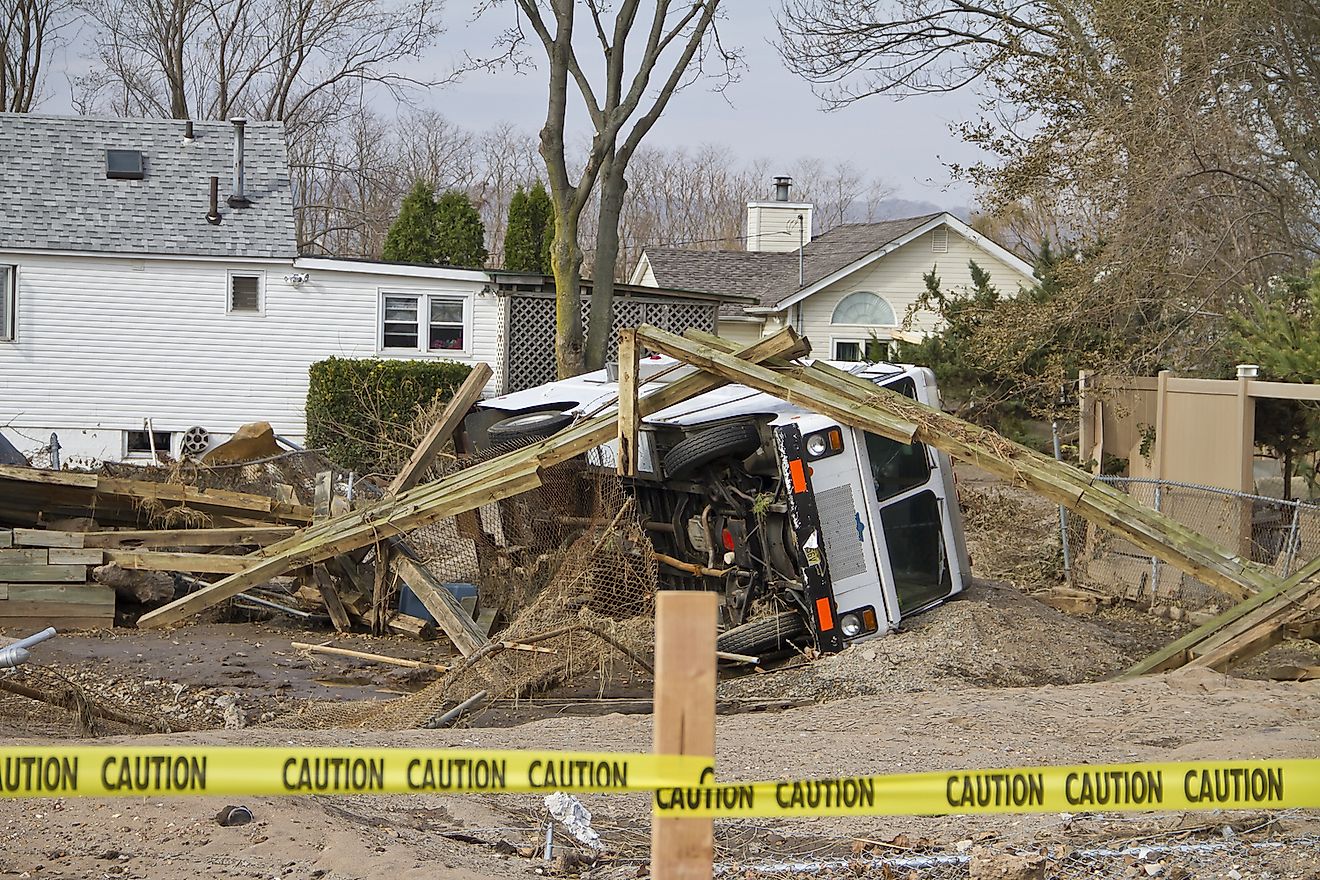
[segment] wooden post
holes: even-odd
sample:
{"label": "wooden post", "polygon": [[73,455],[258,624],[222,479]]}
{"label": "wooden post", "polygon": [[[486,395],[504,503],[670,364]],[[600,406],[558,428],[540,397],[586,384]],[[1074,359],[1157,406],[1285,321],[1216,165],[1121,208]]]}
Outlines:
{"label": "wooden post", "polygon": [[[713,764],[715,743],[716,633],[717,594],[710,592],[662,591],[657,594],[656,641],[654,688],[654,749],[655,753],[710,756]],[[708,818],[663,818],[653,813],[651,874],[654,880],[709,880],[713,870],[713,821]]]}
{"label": "wooden post", "polygon": [[435,461],[444,445],[451,438],[473,404],[478,400],[493,374],[491,369],[486,363],[476,363],[466,379],[454,393],[441,415],[415,449],[410,459],[392,482],[388,490],[390,494],[398,494],[416,486]]}
{"label": "wooden post", "polygon": [[638,408],[638,378],[639,354],[635,329],[622,329],[620,333],[620,340],[618,352],[619,378],[619,403],[617,473],[622,476],[636,476],[636,457],[639,425]]}

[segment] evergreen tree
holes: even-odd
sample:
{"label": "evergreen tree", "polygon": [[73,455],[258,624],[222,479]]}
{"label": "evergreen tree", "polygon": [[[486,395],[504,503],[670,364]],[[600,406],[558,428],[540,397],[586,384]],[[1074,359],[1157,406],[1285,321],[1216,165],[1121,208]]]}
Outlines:
{"label": "evergreen tree", "polygon": [[426,263],[437,262],[437,249],[435,235],[435,223],[436,205],[431,187],[419,179],[402,202],[399,215],[388,230],[382,252],[383,259],[392,261]]}
{"label": "evergreen tree", "polygon": [[504,248],[504,268],[510,270],[550,274],[549,249],[553,236],[553,208],[548,194],[541,183],[537,182],[529,192],[519,187],[512,198],[509,209]]}
{"label": "evergreen tree", "polygon": [[[1228,345],[1239,361],[1257,364],[1264,378],[1275,381],[1311,383],[1320,375],[1320,266],[1316,266],[1308,279],[1292,277],[1278,279],[1243,313],[1232,316],[1233,328]],[[1261,445],[1271,450],[1281,462],[1284,481],[1284,499],[1292,498],[1292,478],[1301,459],[1320,450],[1320,415],[1314,403],[1283,399],[1261,399],[1256,401],[1256,438]],[[1313,468],[1307,480],[1314,480]]]}
{"label": "evergreen tree", "polygon": [[436,246],[435,261],[446,265],[475,268],[483,267],[488,256],[485,244],[485,230],[479,214],[466,195],[456,190],[452,190],[443,194],[435,204],[433,233]]}

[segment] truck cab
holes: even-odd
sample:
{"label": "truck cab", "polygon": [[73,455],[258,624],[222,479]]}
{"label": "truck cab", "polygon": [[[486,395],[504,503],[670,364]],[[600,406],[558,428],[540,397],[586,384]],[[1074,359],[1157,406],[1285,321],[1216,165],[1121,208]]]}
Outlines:
{"label": "truck cab", "polygon": [[[639,431],[636,476],[624,479],[660,559],[661,588],[717,590],[723,598],[721,649],[756,654],[792,646],[828,653],[893,630],[903,620],[964,590],[969,569],[951,462],[939,450],[880,437],[747,387],[728,384],[646,417]],[[612,368],[486,400],[469,415],[464,432],[474,448],[547,436],[578,419],[617,405],[617,371]],[[896,365],[847,363],[834,366],[929,405],[940,406],[934,376],[928,369]],[[692,368],[660,355],[639,362],[640,393],[690,373]],[[612,473],[616,464],[616,441],[588,452],[587,466]]]}

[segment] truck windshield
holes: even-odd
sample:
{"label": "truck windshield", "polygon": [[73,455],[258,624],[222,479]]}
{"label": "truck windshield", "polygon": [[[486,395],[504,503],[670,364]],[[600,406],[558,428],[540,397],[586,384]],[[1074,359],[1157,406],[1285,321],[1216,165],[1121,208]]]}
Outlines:
{"label": "truck windshield", "polygon": [[906,444],[868,433],[865,437],[872,478],[876,487],[877,497],[881,502],[927,482],[931,472],[925,447],[920,443]]}

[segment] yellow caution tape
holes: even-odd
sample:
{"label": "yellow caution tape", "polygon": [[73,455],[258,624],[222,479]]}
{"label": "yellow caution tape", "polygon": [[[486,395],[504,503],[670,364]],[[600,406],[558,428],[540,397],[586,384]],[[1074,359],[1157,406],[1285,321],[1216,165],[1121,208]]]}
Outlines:
{"label": "yellow caution tape", "polygon": [[159,747],[0,747],[0,797],[239,795],[451,793],[563,791],[590,792],[650,791],[662,786],[698,782],[702,771],[710,768],[709,758],[625,753],[506,751],[443,749]]}
{"label": "yellow caution tape", "polygon": [[714,771],[704,771],[699,787],[665,787],[655,791],[654,808],[668,817],[729,817],[987,814],[991,813],[1088,812],[1256,808],[1320,808],[1320,760],[1284,760],[1068,766],[956,771],[738,784],[711,784]]}

